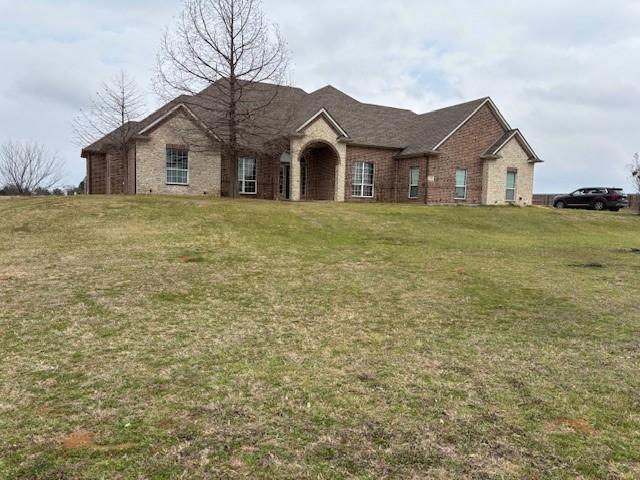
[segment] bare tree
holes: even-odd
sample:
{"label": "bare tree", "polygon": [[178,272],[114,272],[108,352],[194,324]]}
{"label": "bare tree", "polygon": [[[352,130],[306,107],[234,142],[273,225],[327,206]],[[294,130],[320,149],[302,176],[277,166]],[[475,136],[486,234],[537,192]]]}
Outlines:
{"label": "bare tree", "polygon": [[0,179],[10,190],[14,191],[19,195],[29,195],[38,190],[48,190],[56,185],[62,177],[63,165],[62,161],[54,155],[48,154],[44,147],[36,142],[26,142],[22,143],[9,141],[0,146]]}
{"label": "bare tree", "polygon": [[286,83],[289,54],[286,44],[277,27],[266,20],[262,11],[260,0],[185,0],[184,10],[177,24],[164,34],[158,59],[155,86],[157,92],[163,96],[173,98],[178,95],[199,96],[198,108],[208,110],[207,124],[216,134],[222,144],[223,151],[231,160],[231,192],[235,197],[237,190],[237,161],[243,138],[262,134],[255,119],[265,113],[278,94],[278,87],[256,96],[257,84],[262,82],[280,86]]}
{"label": "bare tree", "polygon": [[637,195],[636,199],[640,200],[640,153],[635,153],[633,157],[634,159],[630,167],[631,178]]}
{"label": "bare tree", "polygon": [[[89,146],[95,142],[102,140],[102,150],[116,152],[121,159],[127,159],[129,151],[130,140],[135,128],[134,121],[143,115],[145,107],[144,97],[134,80],[129,77],[125,72],[121,71],[111,82],[104,82],[87,109],[82,109],[72,122],[73,140],[76,145],[82,148]],[[107,163],[108,177],[110,176],[110,162]]]}
{"label": "bare tree", "polygon": [[72,123],[74,135],[74,141],[81,147],[87,146],[117,131],[110,142],[118,148],[127,143],[128,137],[133,129],[131,122],[144,115],[144,97],[134,80],[128,77],[126,73],[122,71],[110,82],[104,82],[92,101],[88,109],[82,109]]}

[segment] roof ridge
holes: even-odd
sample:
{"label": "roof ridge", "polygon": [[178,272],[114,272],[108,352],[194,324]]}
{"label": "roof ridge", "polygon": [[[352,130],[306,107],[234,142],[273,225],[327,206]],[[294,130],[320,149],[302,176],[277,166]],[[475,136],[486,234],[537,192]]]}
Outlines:
{"label": "roof ridge", "polygon": [[400,112],[411,113],[414,115],[418,115],[411,109],[395,107],[386,105],[364,102],[357,99],[330,84],[329,84],[314,91],[309,94],[310,95],[323,91],[334,91],[342,95],[363,106],[379,108],[397,111]]}
{"label": "roof ridge", "polygon": [[412,114],[417,115],[419,115],[413,111],[413,110],[405,108],[394,107],[386,105],[377,104],[364,102],[358,102],[363,105],[368,106],[393,110],[412,113]]}
{"label": "roof ridge", "polygon": [[491,99],[490,95],[489,96],[481,97],[476,99],[462,102],[433,110],[420,114],[418,116],[423,116],[439,112],[453,108],[459,107],[475,103],[484,102]]}

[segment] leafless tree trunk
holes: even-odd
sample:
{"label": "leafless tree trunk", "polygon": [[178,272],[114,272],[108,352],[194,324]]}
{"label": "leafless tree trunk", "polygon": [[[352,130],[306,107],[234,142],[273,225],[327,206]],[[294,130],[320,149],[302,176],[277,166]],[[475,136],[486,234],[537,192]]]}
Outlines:
{"label": "leafless tree trunk", "polygon": [[22,143],[9,141],[0,147],[0,181],[20,195],[30,195],[40,189],[47,190],[53,187],[62,179],[63,163],[54,155],[48,154],[43,146],[35,142],[26,142]]}
{"label": "leafless tree trunk", "polygon": [[256,95],[256,83],[263,82],[280,86],[285,84],[289,59],[288,49],[277,27],[266,20],[262,11],[260,0],[185,0],[185,8],[177,24],[164,34],[159,55],[155,83],[156,91],[166,98],[174,98],[178,95],[198,95],[198,108],[208,110],[207,123],[220,139],[223,150],[231,161],[231,195],[237,195],[237,161],[243,140],[252,135],[260,135],[255,118],[266,113],[278,93],[277,87],[264,95]]}
{"label": "leafless tree trunk", "polygon": [[[131,122],[141,117],[144,113],[144,97],[134,80],[128,77],[126,73],[121,71],[111,82],[104,82],[92,101],[88,109],[80,111],[73,121],[72,126],[75,144],[82,148],[87,147],[99,140],[103,140],[102,149],[117,152],[121,159],[127,159],[129,151],[129,142],[135,127]],[[110,178],[110,163],[107,163],[107,177]]]}
{"label": "leafless tree trunk", "polygon": [[[640,153],[635,153],[633,162],[630,166],[631,178],[635,189],[636,197],[636,201],[640,201]],[[640,205],[638,205],[639,212],[640,214]]]}

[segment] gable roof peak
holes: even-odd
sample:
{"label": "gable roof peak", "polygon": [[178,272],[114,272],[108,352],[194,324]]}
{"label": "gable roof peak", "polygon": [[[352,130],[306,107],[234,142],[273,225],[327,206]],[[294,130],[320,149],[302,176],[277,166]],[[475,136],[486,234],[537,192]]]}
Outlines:
{"label": "gable roof peak", "polygon": [[529,161],[535,163],[539,163],[543,162],[538,156],[519,129],[512,129],[505,132],[503,136],[498,139],[481,157],[481,158],[490,160],[499,158],[501,150],[510,142],[515,138],[521,146],[529,156]]}
{"label": "gable roof peak", "polygon": [[433,114],[442,112],[447,110],[461,108],[459,107],[471,106],[473,105],[477,107],[482,105],[488,101],[492,102],[491,97],[487,96],[467,101],[439,108],[420,114],[421,117]]}

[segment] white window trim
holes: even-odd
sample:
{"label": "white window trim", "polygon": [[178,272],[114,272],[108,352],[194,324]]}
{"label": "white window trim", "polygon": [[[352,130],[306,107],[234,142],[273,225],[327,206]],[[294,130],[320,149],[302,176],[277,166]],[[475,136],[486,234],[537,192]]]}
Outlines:
{"label": "white window trim", "polygon": [[[408,198],[411,199],[417,199],[419,196],[420,171],[420,167],[414,166],[415,167],[410,167],[409,174],[409,187]],[[412,172],[415,170],[419,171],[418,172],[418,177],[416,185],[412,184]],[[411,195],[411,191],[413,187],[416,187],[416,195],[414,196]]]}
{"label": "white window trim", "polygon": [[165,154],[166,156],[169,150],[183,151],[187,151],[187,170],[186,168],[187,179],[186,183],[176,182],[168,182],[169,175],[168,175],[170,171],[180,172],[184,172],[186,169],[172,168],[166,167],[167,160],[165,155],[165,181],[167,186],[190,186],[190,165],[189,150],[180,149],[174,148],[167,148]]}
{"label": "white window trim", "polygon": [[[238,184],[239,182],[238,190],[240,195],[257,196],[257,160],[254,158],[244,157],[239,159],[237,168],[239,169],[241,163],[247,160],[251,160],[254,162],[255,170],[255,180],[245,180],[243,177],[241,180],[238,174]],[[246,192],[246,184],[251,183],[255,184],[255,192]],[[244,174],[244,167],[243,172]]]}
{"label": "white window trim", "polygon": [[[505,195],[505,201],[511,203],[515,203],[517,200],[517,185],[518,173],[516,172],[507,172],[506,184]],[[515,176],[514,188],[512,189],[508,187],[508,179],[510,174],[514,174]],[[510,191],[513,190],[513,198],[511,201],[508,197],[508,192]]]}
{"label": "white window trim", "polygon": [[[355,161],[354,165],[359,163],[362,164],[362,175],[363,183],[357,184],[360,188],[360,195],[353,195],[353,191],[354,183],[352,178],[352,198],[375,198],[375,163],[371,162],[359,161]],[[364,183],[364,165],[372,165],[372,184]],[[372,190],[371,195],[364,195],[364,188],[370,186]],[[353,178],[353,168],[352,170],[352,176]]]}
{"label": "white window trim", "polygon": [[[457,200],[466,200],[467,198],[468,182],[468,169],[466,169],[458,168],[457,170],[456,168],[455,178],[454,199]],[[458,188],[462,188],[463,186],[457,184],[457,174],[460,170],[465,172],[465,182],[464,186],[465,194],[462,198],[457,196],[457,192]]]}

